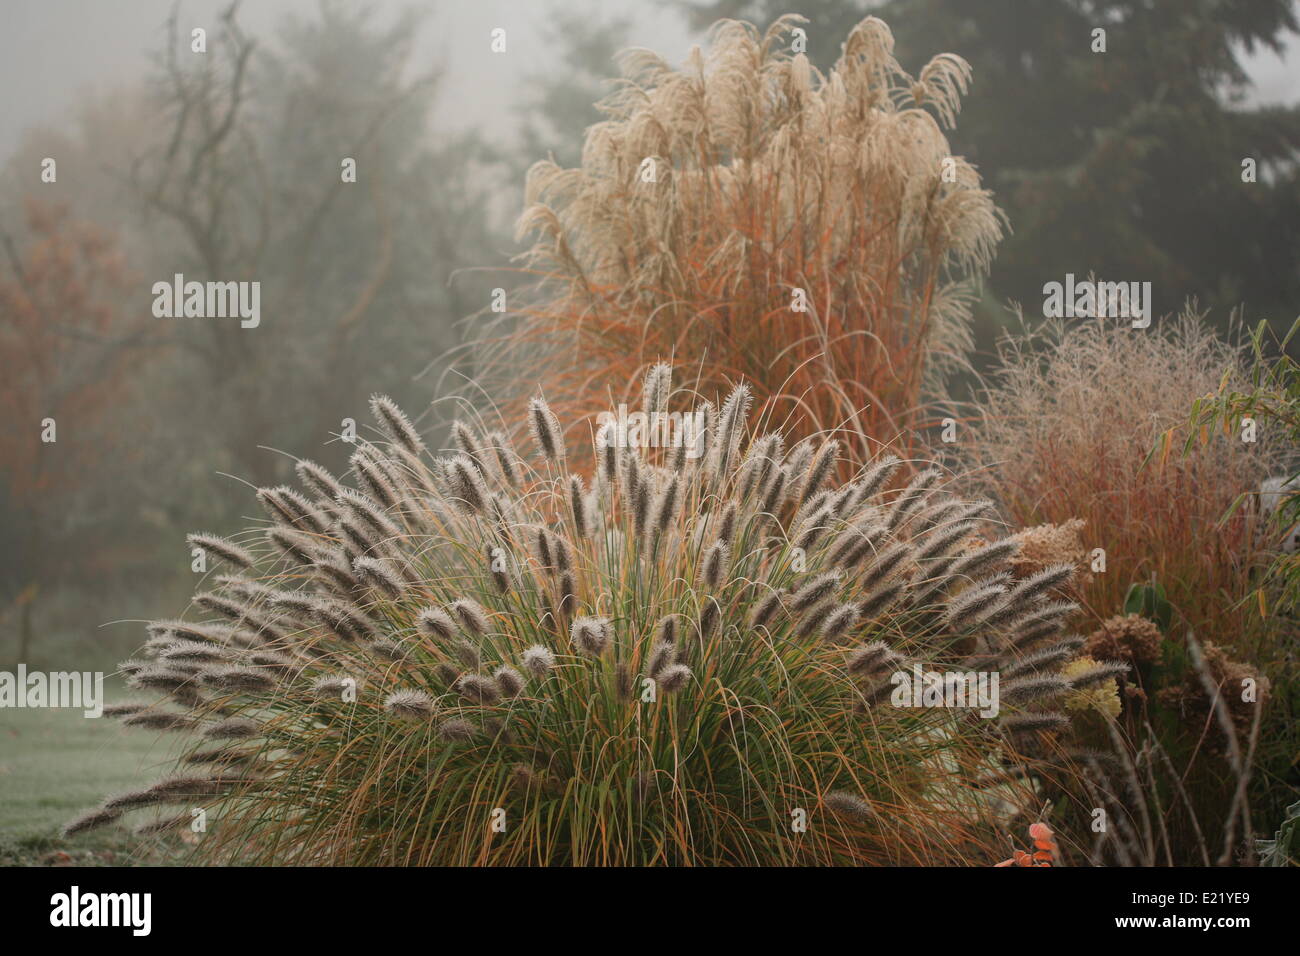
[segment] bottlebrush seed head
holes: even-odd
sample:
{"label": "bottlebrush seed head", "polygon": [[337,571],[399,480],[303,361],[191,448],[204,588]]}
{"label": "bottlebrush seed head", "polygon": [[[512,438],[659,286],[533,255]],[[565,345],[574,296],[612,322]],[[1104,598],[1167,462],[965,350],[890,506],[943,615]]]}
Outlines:
{"label": "bottlebrush seed head", "polygon": [[529,401],[528,410],[529,426],[540,455],[547,461],[557,465],[565,456],[564,442],[559,420],[542,397],[535,397]]}

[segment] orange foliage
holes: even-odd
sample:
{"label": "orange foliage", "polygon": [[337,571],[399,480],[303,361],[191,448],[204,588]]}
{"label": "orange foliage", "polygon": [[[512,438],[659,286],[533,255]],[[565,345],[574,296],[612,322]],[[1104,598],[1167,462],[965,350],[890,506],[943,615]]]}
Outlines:
{"label": "orange foliage", "polygon": [[[111,239],[89,224],[72,221],[64,208],[29,200],[25,208],[29,239],[21,251],[5,236],[9,267],[0,277],[0,422],[0,454],[10,501],[37,511],[41,500],[96,477],[96,468],[119,438],[100,427],[105,413],[122,400],[126,392],[127,346],[141,338],[143,326],[123,320],[123,305],[130,287],[122,256]],[[42,420],[55,419],[57,442],[48,445],[42,441]]]}
{"label": "orange foliage", "polygon": [[1045,823],[1035,823],[1029,827],[1029,835],[1033,842],[1035,849],[1031,854],[1020,850],[1015,850],[1012,858],[994,865],[997,867],[1020,866],[1029,866],[1050,867],[1059,856],[1059,852],[1053,831]]}

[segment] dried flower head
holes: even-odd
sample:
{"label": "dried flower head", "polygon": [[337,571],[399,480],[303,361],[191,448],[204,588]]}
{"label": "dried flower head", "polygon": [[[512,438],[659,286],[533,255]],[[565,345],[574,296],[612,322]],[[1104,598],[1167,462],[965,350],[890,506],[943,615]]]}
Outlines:
{"label": "dried flower head", "polygon": [[861,796],[853,793],[842,791],[834,791],[825,795],[823,801],[826,807],[839,816],[856,820],[864,820],[873,816],[870,804]]}
{"label": "dried flower head", "polygon": [[225,538],[210,534],[202,533],[193,533],[186,536],[186,540],[192,548],[198,548],[216,557],[240,568],[248,568],[253,566],[256,560],[251,553]]}
{"label": "dried flower head", "polygon": [[1159,661],[1163,637],[1159,628],[1152,620],[1137,614],[1110,617],[1102,622],[1099,628],[1088,636],[1082,652],[1088,657],[1101,660],[1123,660],[1139,665],[1149,665]]}
{"label": "dried flower head", "polygon": [[555,662],[553,653],[546,647],[539,645],[535,645],[525,649],[522,655],[522,662],[524,667],[537,678],[544,678],[554,666]]}
{"label": "dried flower head", "polygon": [[563,436],[558,419],[543,398],[535,397],[529,402],[528,411],[529,426],[540,455],[549,462],[556,463],[563,459],[565,453]]}
{"label": "dried flower head", "polygon": [[1080,657],[1066,665],[1061,671],[1061,675],[1069,680],[1074,688],[1064,699],[1063,704],[1067,711],[1094,711],[1110,718],[1119,717],[1122,707],[1116,680],[1108,674],[1099,680],[1091,680],[1081,686],[1075,682],[1082,676],[1092,676],[1098,663],[1089,657]]}
{"label": "dried flower head", "polygon": [[391,714],[410,719],[421,719],[429,717],[433,714],[434,706],[432,698],[423,691],[412,689],[404,689],[389,694],[384,700],[384,709]]}

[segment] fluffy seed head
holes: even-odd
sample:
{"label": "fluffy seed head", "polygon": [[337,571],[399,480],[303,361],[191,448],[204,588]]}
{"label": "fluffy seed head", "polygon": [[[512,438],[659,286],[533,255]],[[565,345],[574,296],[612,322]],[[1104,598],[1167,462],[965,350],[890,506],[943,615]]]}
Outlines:
{"label": "fluffy seed head", "polygon": [[788,473],[785,467],[781,465],[774,473],[762,491],[761,511],[770,518],[775,519],[784,500],[788,479]]}
{"label": "fluffy seed head", "polygon": [[804,612],[799,620],[795,630],[796,637],[805,638],[820,630],[836,606],[835,601],[827,600],[812,607]]}
{"label": "fluffy seed head", "polygon": [[823,799],[824,805],[838,816],[856,820],[864,820],[870,818],[873,814],[870,804],[864,799],[860,795],[844,791],[834,791],[825,795]]}
{"label": "fluffy seed head", "polygon": [[435,640],[445,640],[456,632],[456,622],[440,607],[425,607],[415,619],[416,630],[426,637],[431,637]]}
{"label": "fluffy seed head", "polygon": [[827,598],[838,588],[840,581],[840,576],[833,572],[826,572],[814,576],[808,580],[790,596],[786,602],[792,613],[801,613]]}
{"label": "fluffy seed head", "polygon": [[512,560],[502,547],[496,546],[490,546],[485,557],[485,562],[495,586],[500,593],[505,594],[511,590],[515,583],[512,571]]}
{"label": "fluffy seed head", "polygon": [[947,613],[949,624],[955,631],[967,631],[977,626],[988,618],[996,611],[1005,606],[1006,600],[1006,589],[1000,584],[977,584],[966,589],[949,603]]}
{"label": "fluffy seed head", "polygon": [[490,679],[477,674],[463,674],[456,684],[456,690],[463,697],[472,703],[489,705],[496,703],[500,696],[496,683]]}
{"label": "fluffy seed head", "polygon": [[705,597],[702,602],[697,625],[697,638],[702,641],[710,637],[716,629],[721,620],[721,608],[717,600],[711,597]]}
{"label": "fluffy seed head", "polygon": [[127,726],[160,731],[175,731],[190,730],[196,726],[196,720],[189,715],[175,712],[153,709],[146,709],[123,718],[123,724]]}
{"label": "fluffy seed head", "polygon": [[390,599],[398,599],[403,594],[403,585],[400,577],[387,560],[373,557],[359,557],[353,561],[353,570],[359,579]]}
{"label": "fluffy seed head", "polygon": [[332,473],[314,461],[301,459],[295,464],[295,470],[301,482],[318,496],[326,501],[333,500],[344,488]]}
{"label": "fluffy seed head", "polygon": [[676,646],[670,642],[660,641],[653,648],[647,663],[646,671],[652,679],[659,680],[664,670],[676,661]]}
{"label": "fluffy seed head", "polygon": [[850,673],[860,677],[874,677],[891,668],[901,659],[899,655],[883,642],[875,641],[855,650],[849,657],[847,666]]}
{"label": "fluffy seed head", "polygon": [[264,670],[245,667],[229,667],[218,670],[205,672],[202,679],[204,684],[228,693],[258,693],[267,691],[275,686],[275,678]]}
{"label": "fluffy seed head", "polygon": [[390,639],[380,639],[371,643],[370,648],[374,653],[387,660],[394,661],[405,661],[411,653],[411,648],[399,641]]}
{"label": "fluffy seed head", "polygon": [[1004,732],[1013,735],[1026,735],[1036,733],[1062,731],[1070,725],[1070,719],[1063,714],[1051,712],[1042,713],[1027,713],[1010,715],[1000,720],[1000,725]]}
{"label": "fluffy seed head", "polygon": [[735,387],[726,400],[719,414],[715,432],[706,463],[709,473],[716,476],[725,475],[734,465],[743,435],[745,423],[752,401],[752,391],[747,384],[741,383]]}
{"label": "fluffy seed head", "polygon": [[336,700],[341,699],[347,690],[353,686],[346,678],[329,675],[316,678],[311,685],[311,692],[313,696],[322,699],[331,699]]}
{"label": "fluffy seed head", "polygon": [[137,688],[170,692],[182,689],[192,684],[193,679],[191,675],[179,669],[170,669],[146,667],[129,676],[128,685]]}
{"label": "fluffy seed head", "polygon": [[309,501],[300,494],[287,486],[278,486],[258,489],[257,496],[265,509],[271,517],[291,527],[323,534],[328,530],[325,523]]}
{"label": "fluffy seed head", "polygon": [[343,488],[335,498],[336,502],[342,506],[341,510],[377,536],[377,543],[388,543],[398,538],[401,532],[376,501],[365,495],[351,489]]}
{"label": "fluffy seed head", "polygon": [[434,704],[432,699],[426,692],[416,689],[403,689],[391,693],[385,698],[384,709],[391,714],[407,719],[426,719],[434,713]]}
{"label": "fluffy seed head", "polygon": [[565,455],[564,442],[559,420],[542,397],[534,397],[528,404],[528,418],[531,431],[540,455],[551,464],[558,464]]}
{"label": "fluffy seed head", "polygon": [[684,664],[676,663],[663,668],[657,680],[658,685],[665,693],[674,694],[680,692],[693,675],[691,669]]}
{"label": "fluffy seed head", "polygon": [[661,618],[656,627],[657,639],[659,643],[673,644],[677,643],[680,620],[680,616],[676,614],[668,614]]}
{"label": "fluffy seed head", "polygon": [[187,543],[193,548],[199,548],[212,555],[240,568],[249,568],[253,566],[256,560],[252,554],[225,538],[216,535],[204,533],[193,533],[186,536]]}
{"label": "fluffy seed head", "polygon": [[700,585],[710,591],[716,591],[721,585],[729,567],[730,555],[730,550],[726,543],[718,541],[711,546],[706,553],[699,574]]}
{"label": "fluffy seed head", "polygon": [[62,829],[63,836],[68,837],[116,822],[122,816],[121,811],[97,808],[84,813],[65,824]]}
{"label": "fluffy seed head", "polygon": [[573,519],[575,534],[580,540],[588,537],[591,529],[590,517],[588,511],[588,502],[582,477],[575,474],[569,476],[569,503],[570,513]]}
{"label": "fluffy seed head", "polygon": [[734,535],[736,524],[739,514],[739,505],[732,499],[727,504],[718,523],[717,540],[724,543],[730,544]]}
{"label": "fluffy seed head", "polygon": [[914,513],[919,509],[924,502],[927,494],[943,475],[938,469],[929,468],[915,476],[895,501],[889,513],[888,525],[891,530],[898,528]]}
{"label": "fluffy seed head", "polygon": [[1008,560],[1019,550],[1019,542],[1012,538],[1005,538],[982,546],[961,558],[952,568],[952,576],[957,577],[974,577]]}
{"label": "fluffy seed head", "polygon": [[671,391],[672,371],[671,366],[661,362],[652,366],[646,374],[643,385],[643,409],[652,422],[655,415],[666,414]]}
{"label": "fluffy seed head", "polygon": [[518,489],[522,483],[522,479],[519,460],[509,439],[503,432],[495,431],[489,433],[483,438],[488,449],[495,457],[496,467],[505,482],[513,489]]}
{"label": "fluffy seed head", "polygon": [[522,663],[525,668],[538,679],[546,677],[554,665],[554,655],[549,649],[541,645],[532,645],[522,653]]}
{"label": "fluffy seed head", "polygon": [[311,548],[311,538],[304,533],[281,527],[274,527],[267,534],[267,538],[273,546],[285,555],[291,557],[304,566],[309,566],[315,563],[316,555]]}
{"label": "fluffy seed head", "polygon": [[820,490],[838,461],[840,449],[840,442],[835,439],[830,439],[822,443],[812,458],[807,475],[803,482],[801,492],[801,501],[807,501]]}
{"label": "fluffy seed head", "polygon": [[454,641],[451,648],[463,667],[473,670],[479,667],[482,662],[480,649],[465,639],[459,639]]}
{"label": "fluffy seed head", "polygon": [[487,466],[487,457],[475,431],[465,422],[458,419],[451,424],[451,433],[454,443],[461,453],[472,459],[481,470]]}
{"label": "fluffy seed head", "polygon": [[[909,543],[904,541],[898,541],[889,545],[875,555],[861,581],[863,587],[872,588],[898,573],[914,559],[915,554]],[[864,545],[866,555],[872,553],[871,544]]]}
{"label": "fluffy seed head", "polygon": [[454,457],[447,463],[445,476],[449,492],[461,507],[471,512],[481,513],[485,510],[489,494],[478,466],[467,456],[462,454]]}
{"label": "fluffy seed head", "polygon": [[516,697],[523,691],[525,684],[524,678],[517,669],[508,665],[502,665],[495,670],[493,675],[496,681],[502,697]]}
{"label": "fluffy seed head", "polygon": [[220,739],[242,739],[256,736],[260,731],[259,725],[254,721],[247,718],[227,718],[206,728],[202,735],[206,738],[215,740]]}
{"label": "fluffy seed head", "polygon": [[600,656],[608,647],[610,635],[610,623],[607,619],[590,617],[579,617],[572,622],[570,632],[572,643],[582,652],[591,656]]}
{"label": "fluffy seed head", "polygon": [[844,604],[837,607],[830,613],[822,624],[821,633],[824,638],[831,641],[838,640],[856,624],[859,618],[859,608],[853,604]]}
{"label": "fluffy seed head", "polygon": [[392,399],[384,395],[376,394],[371,396],[370,407],[374,416],[383,430],[391,440],[411,454],[418,456],[424,451],[425,446],[412,422]]}
{"label": "fluffy seed head", "polygon": [[456,601],[447,607],[453,617],[457,619],[468,633],[477,636],[487,633],[490,625],[488,616],[481,604],[470,598],[464,598]]}
{"label": "fluffy seed head", "polygon": [[363,491],[385,508],[394,508],[398,503],[397,484],[388,470],[378,457],[377,450],[363,448],[352,455],[349,460],[357,480]]}
{"label": "fluffy seed head", "polygon": [[1008,604],[1012,607],[1021,608],[1047,595],[1053,590],[1066,584],[1074,575],[1075,569],[1072,564],[1063,563],[1050,566],[1022,580],[1010,591]]}
{"label": "fluffy seed head", "polygon": [[680,477],[674,474],[667,482],[656,503],[655,510],[654,526],[660,534],[666,532],[675,519],[680,502]]}
{"label": "fluffy seed head", "polygon": [[129,702],[125,703],[113,704],[104,706],[102,713],[108,717],[124,718],[140,712],[146,709],[148,705],[138,702]]}
{"label": "fluffy seed head", "polygon": [[1130,670],[1129,665],[1122,662],[1113,661],[1111,662],[1102,662],[1082,670],[1071,673],[1068,678],[1071,688],[1078,689],[1100,683],[1106,680],[1126,675]]}
{"label": "fluffy seed head", "polygon": [[471,742],[477,734],[474,725],[465,720],[458,718],[452,718],[441,723],[438,728],[438,734],[445,741],[451,743]]}
{"label": "fluffy seed head", "polygon": [[620,458],[618,445],[610,433],[613,426],[605,425],[597,432],[596,443],[598,458],[600,479],[606,486],[611,486],[617,481],[620,470]]}
{"label": "fluffy seed head", "polygon": [[1060,695],[1071,689],[1070,681],[1056,675],[1034,675],[1002,683],[1000,690],[1003,699],[1010,703],[1019,703],[1045,699]]}
{"label": "fluffy seed head", "polygon": [[893,455],[886,455],[874,461],[859,479],[861,487],[861,496],[863,500],[870,498],[879,493],[901,464],[900,459]]}
{"label": "fluffy seed head", "polygon": [[903,580],[895,580],[882,583],[864,597],[858,606],[861,617],[867,618],[884,612],[900,598],[907,588]]}
{"label": "fluffy seed head", "polygon": [[756,628],[766,626],[778,609],[782,607],[785,596],[782,590],[773,590],[756,604],[750,618],[751,625]]}

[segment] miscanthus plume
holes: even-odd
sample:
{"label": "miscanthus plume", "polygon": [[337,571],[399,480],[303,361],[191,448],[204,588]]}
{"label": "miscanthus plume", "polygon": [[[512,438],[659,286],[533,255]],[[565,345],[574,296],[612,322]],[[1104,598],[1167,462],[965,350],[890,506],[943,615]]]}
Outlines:
{"label": "miscanthus plume", "polygon": [[507,389],[521,360],[536,368],[557,409],[576,412],[662,355],[709,356],[694,372],[711,392],[742,376],[754,384],[756,403],[774,402],[793,440],[848,422],[882,440],[909,441],[921,417],[916,411],[947,372],[967,361],[969,307],[1003,233],[1003,219],[973,166],[947,140],[972,77],[968,63],[952,53],[938,53],[911,74],[895,58],[893,36],[884,21],[868,16],[845,36],[842,55],[824,75],[810,63],[793,34],[805,18],[787,14],[765,29],[725,19],[710,30],[707,43],[675,66],[646,48],[622,53],[622,79],[598,106],[605,118],[587,129],[578,166],[566,169],[545,158],[530,168],[517,237],[531,239],[525,262],[535,285],[521,292],[494,342],[502,353],[495,378]]}
{"label": "miscanthus plume", "polygon": [[[1082,640],[1060,633],[1073,606],[1053,596],[1071,572],[1067,566],[1016,579],[1007,570],[1016,543],[994,537],[984,502],[962,499],[939,469],[920,467],[908,481],[891,456],[867,463],[849,483],[833,482],[840,447],[833,436],[786,446],[780,433],[750,434],[748,386],[739,385],[706,416],[705,454],[694,458],[675,448],[601,447],[593,474],[569,473],[561,422],[540,397],[529,408],[530,449],[457,422],[455,453],[436,457],[390,400],[372,403],[388,441],[358,444],[347,479],[305,460],[298,467],[304,490],[271,487],[258,492],[270,521],[235,544],[199,537],[239,573],[213,577],[184,620],[157,621],[139,657],[123,665],[137,700],[111,710],[138,727],[184,733],[190,741],[170,776],[107,801],[69,825],[74,833],[142,813],[211,811],[196,850],[204,859],[252,862],[430,864],[710,864],[955,862],[987,856],[1008,813],[1037,805],[1035,751],[1067,722],[1056,706],[1074,687],[1062,673]],[[965,707],[900,708],[891,703],[891,676],[919,664],[930,670],[1002,670],[1002,709],[995,719]],[[683,410],[687,396],[659,366],[645,391],[653,411]],[[134,823],[153,840],[168,827]]]}

